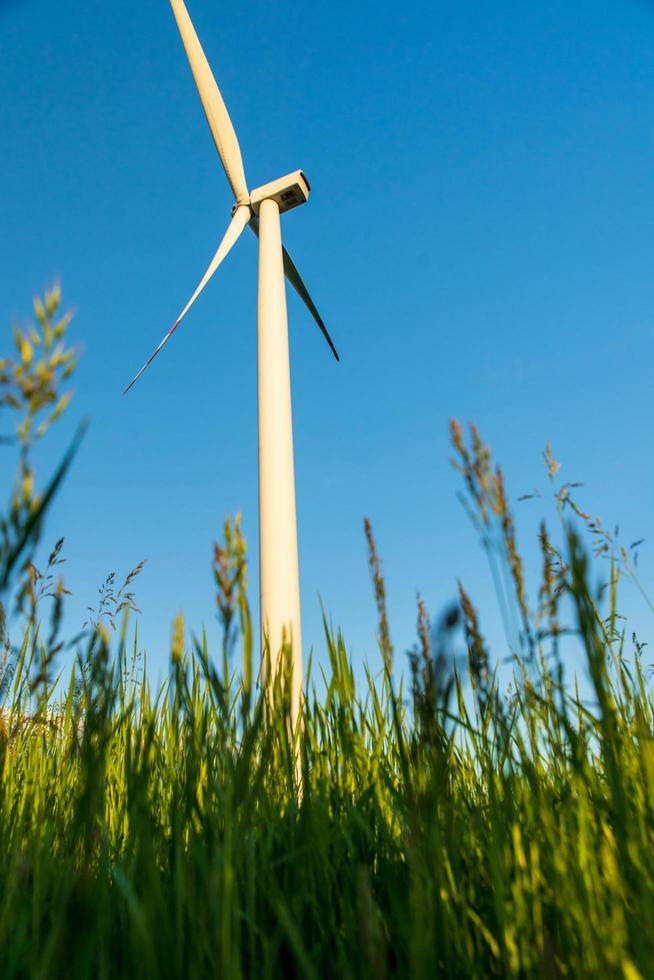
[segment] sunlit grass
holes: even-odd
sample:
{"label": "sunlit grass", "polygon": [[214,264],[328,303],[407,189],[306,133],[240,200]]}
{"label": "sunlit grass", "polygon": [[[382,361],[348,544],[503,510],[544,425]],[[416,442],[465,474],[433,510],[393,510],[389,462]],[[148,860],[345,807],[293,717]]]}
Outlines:
{"label": "sunlit grass", "polygon": [[[330,665],[326,693],[308,692],[300,731],[291,742],[282,683],[272,710],[237,679],[215,673],[206,648],[185,649],[183,622],[176,622],[169,681],[156,693],[120,638],[112,655],[105,630],[96,632],[82,668],[71,679],[65,699],[41,694],[36,644],[26,635],[0,720],[0,937],[4,976],[432,976],[531,975],[646,976],[651,974],[654,783],[653,703],[638,656],[629,665],[614,654],[588,588],[585,560],[571,537],[568,570],[579,631],[597,702],[591,711],[558,683],[556,670],[517,663],[511,697],[500,698],[470,625],[468,635],[470,692],[457,675],[443,670],[426,634],[414,657],[413,690],[400,697],[387,673],[358,691],[342,637],[324,632]],[[301,757],[301,786],[296,779],[295,752]]]}
{"label": "sunlit grass", "polygon": [[[256,657],[248,604],[245,547],[239,524],[225,526],[224,543],[214,549],[214,575],[224,648],[209,652],[205,640],[193,641],[181,615],[173,622],[168,680],[160,690],[150,688],[146,664],[123,616],[133,610],[133,576],[92,616],[71,677],[57,677],[64,586],[56,576],[57,548],[42,577],[28,561],[11,632],[0,621],[0,648],[5,650],[0,689],[0,975],[4,978],[361,977],[648,977],[654,975],[654,701],[642,654],[618,614],[619,579],[635,574],[631,555],[579,509],[571,485],[557,485],[557,465],[548,449],[545,459],[561,519],[558,547],[543,524],[540,533],[542,564],[537,599],[530,605],[503,478],[474,429],[468,447],[460,427],[452,425],[453,442],[470,512],[491,562],[511,637],[502,651],[488,650],[474,604],[461,584],[458,601],[434,627],[419,599],[416,644],[407,657],[392,646],[382,569],[371,526],[366,523],[374,598],[379,612],[378,658],[359,685],[343,637],[325,625],[323,645],[328,669],[308,685],[300,723],[292,733],[282,673],[271,705],[256,682]],[[563,656],[572,647],[581,655],[591,696],[582,702]],[[512,683],[500,685],[496,665],[508,657],[512,663]],[[588,557],[588,540],[605,562]]]}

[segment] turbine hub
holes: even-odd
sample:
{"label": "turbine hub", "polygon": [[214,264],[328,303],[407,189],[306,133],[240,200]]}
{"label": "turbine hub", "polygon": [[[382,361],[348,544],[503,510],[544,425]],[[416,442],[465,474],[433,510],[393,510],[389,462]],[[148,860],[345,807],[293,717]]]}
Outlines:
{"label": "turbine hub", "polygon": [[308,201],[310,189],[309,183],[302,171],[298,170],[260,187],[250,193],[250,205],[256,215],[258,214],[261,202],[267,199],[274,199],[279,207],[280,212],[288,211]]}

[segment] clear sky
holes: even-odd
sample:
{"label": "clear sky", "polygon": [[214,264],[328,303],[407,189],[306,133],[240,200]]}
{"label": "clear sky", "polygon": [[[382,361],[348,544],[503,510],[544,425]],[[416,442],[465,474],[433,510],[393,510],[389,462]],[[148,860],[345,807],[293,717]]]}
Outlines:
{"label": "clear sky", "polygon": [[[413,643],[417,588],[435,612],[454,596],[459,576],[482,609],[482,625],[496,638],[500,628],[488,568],[455,495],[458,481],[449,464],[447,419],[475,420],[505,468],[513,498],[545,483],[541,451],[550,438],[567,477],[585,482],[581,500],[609,524],[620,522],[625,540],[650,536],[652,521],[651,380],[654,351],[654,4],[638,0],[522,0],[391,3],[188,0],[189,10],[237,129],[251,188],[301,166],[313,186],[309,204],[284,218],[284,237],[342,353],[338,366],[296,296],[288,297],[305,649],[322,650],[319,597],[344,632],[356,663],[375,657],[374,616],[361,518],[372,519],[386,573],[392,636],[400,652]],[[181,607],[194,628],[214,623],[210,552],[225,515],[241,510],[250,547],[253,600],[257,606],[256,242],[246,233],[167,347],[126,399],[120,392],[185,304],[226,228],[232,202],[167,0],[0,0],[0,189],[2,350],[9,346],[9,326],[29,313],[32,294],[60,276],[65,296],[78,312],[70,333],[83,352],[67,427],[89,415],[92,427],[47,527],[48,543],[65,534],[70,624],[80,626],[104,576],[149,559],[137,586],[142,643],[163,670],[172,618]],[[531,555],[541,503],[518,504],[520,540]],[[67,441],[63,429],[42,458],[42,480]],[[654,568],[648,541],[640,558],[646,586]],[[652,620],[632,599],[646,634]]]}

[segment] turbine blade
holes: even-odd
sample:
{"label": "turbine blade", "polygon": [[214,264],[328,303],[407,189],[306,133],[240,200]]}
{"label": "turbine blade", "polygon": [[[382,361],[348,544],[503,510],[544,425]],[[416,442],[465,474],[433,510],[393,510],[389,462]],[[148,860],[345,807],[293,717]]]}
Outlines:
{"label": "turbine blade", "polygon": [[248,199],[248,189],[239,145],[234,128],[219,89],[203,51],[183,0],[171,0],[171,5],[211,132],[228,180],[238,203],[245,203]]}
{"label": "turbine blade", "polygon": [[[284,274],[286,278],[293,287],[305,305],[324,336],[336,360],[340,362],[340,357],[325,325],[295,265],[286,249],[282,245]],[[253,217],[249,224],[258,239],[259,233],[259,222],[257,217]]]}
{"label": "turbine blade", "polygon": [[250,219],[249,207],[241,206],[235,212],[226,233],[221,242],[217,251],[206,272],[192,296],[170,329],[149,358],[124,391],[123,395],[128,392],[160,351],[177,328],[186,314],[226,256],[238,239]]}
{"label": "turbine blade", "polygon": [[284,272],[287,279],[302,300],[323,334],[336,360],[340,361],[338,353],[323,321],[300,275],[287,250],[283,246],[283,260]]}

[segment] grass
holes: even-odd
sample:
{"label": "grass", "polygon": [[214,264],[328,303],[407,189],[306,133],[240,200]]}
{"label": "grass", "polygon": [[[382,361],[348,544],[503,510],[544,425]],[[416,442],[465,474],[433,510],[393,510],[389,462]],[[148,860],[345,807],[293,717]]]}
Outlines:
{"label": "grass", "polygon": [[[211,656],[204,640],[189,643],[181,616],[174,624],[168,681],[154,692],[122,616],[134,607],[133,576],[118,590],[111,579],[69,679],[55,683],[64,586],[57,578],[58,548],[43,576],[25,559],[26,580],[15,585],[24,612],[17,644],[0,628],[6,650],[0,719],[0,970],[2,978],[361,977],[614,977],[629,980],[654,976],[654,700],[639,644],[628,652],[628,633],[618,610],[618,582],[635,574],[634,557],[577,507],[572,486],[557,484],[557,465],[548,448],[546,459],[561,520],[560,546],[540,527],[542,565],[537,600],[531,608],[502,476],[474,428],[468,444],[454,423],[451,436],[470,511],[496,578],[509,639],[499,658],[488,651],[473,603],[461,584],[458,601],[434,630],[419,599],[416,645],[406,662],[392,647],[383,576],[371,526],[366,523],[373,591],[379,614],[379,671],[357,687],[344,638],[324,625],[329,670],[315,682],[309,680],[300,727],[292,734],[281,675],[271,704],[257,688],[246,586],[245,550],[239,526],[226,525],[225,542],[214,551],[218,612],[224,631],[222,657]],[[583,701],[563,665],[570,648],[582,653],[593,696]],[[495,666],[507,653],[511,657],[510,685]],[[40,625],[48,602],[53,612],[49,630]],[[466,655],[464,664],[452,657],[458,641]],[[588,557],[587,534],[599,559]]]}

